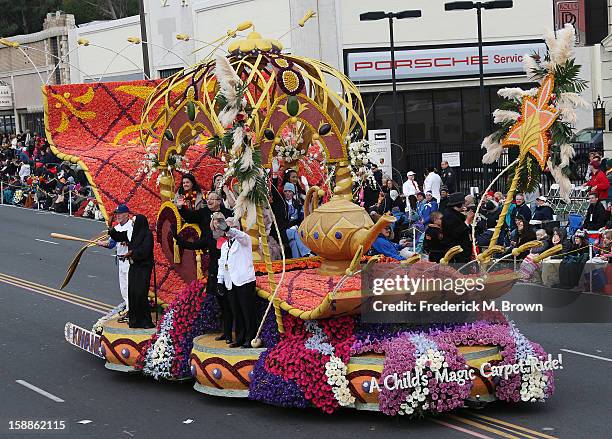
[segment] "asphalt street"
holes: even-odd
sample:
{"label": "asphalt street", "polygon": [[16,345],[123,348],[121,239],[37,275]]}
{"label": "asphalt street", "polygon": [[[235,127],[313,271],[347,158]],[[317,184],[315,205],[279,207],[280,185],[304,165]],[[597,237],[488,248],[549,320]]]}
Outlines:
{"label": "asphalt street", "polygon": [[[106,370],[102,360],[64,342],[63,329],[67,321],[89,328],[101,314],[101,305],[83,306],[87,301],[72,298],[78,296],[113,306],[120,302],[115,264],[110,252],[102,248],[87,252],[67,291],[75,295],[63,300],[26,281],[54,288],[59,288],[69,261],[80,247],[78,243],[49,238],[51,231],[85,237],[97,236],[105,229],[102,223],[0,205],[0,306],[4,313],[0,321],[0,438],[167,438],[202,437],[215,438],[304,437],[353,438],[357,437],[482,438],[600,438],[611,437],[606,422],[609,416],[612,385],[608,377],[612,371],[612,324],[525,324],[520,327],[529,338],[538,342],[552,355],[563,354],[563,369],[556,372],[556,392],[547,404],[491,404],[480,410],[462,410],[449,416],[418,420],[392,419],[381,414],[344,410],[330,416],[311,410],[282,409],[245,400],[211,397],[195,392],[191,383],[157,382],[139,375],[130,375]],[[31,432],[9,430],[10,420],[65,421],[64,430]]]}

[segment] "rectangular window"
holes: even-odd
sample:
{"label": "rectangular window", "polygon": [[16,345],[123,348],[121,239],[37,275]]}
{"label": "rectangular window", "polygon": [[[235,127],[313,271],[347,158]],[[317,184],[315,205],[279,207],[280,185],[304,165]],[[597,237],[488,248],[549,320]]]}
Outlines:
{"label": "rectangular window", "polygon": [[406,143],[427,142],[432,140],[434,135],[434,128],[433,97],[431,91],[420,91],[416,92],[404,92],[404,103],[406,135]]}
{"label": "rectangular window", "polygon": [[183,70],[183,68],[169,68],[171,69],[167,69],[159,70],[159,75],[161,79],[167,78]]}
{"label": "rectangular window", "polygon": [[450,89],[446,90],[434,90],[433,94],[435,129],[435,140],[444,143],[457,143],[462,142],[461,94],[459,89]]}

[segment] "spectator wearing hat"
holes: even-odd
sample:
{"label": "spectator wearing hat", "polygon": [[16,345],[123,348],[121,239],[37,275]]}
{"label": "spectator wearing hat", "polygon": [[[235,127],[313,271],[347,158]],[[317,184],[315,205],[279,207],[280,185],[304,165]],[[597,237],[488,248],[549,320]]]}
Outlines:
{"label": "spectator wearing hat", "polygon": [[609,217],[609,213],[598,198],[596,192],[589,193],[589,206],[586,213],[584,224],[584,228],[588,230],[598,230],[604,227],[608,221]]}
{"label": "spectator wearing hat", "polygon": [[437,202],[433,197],[431,191],[425,192],[425,198],[422,203],[419,212],[420,220],[425,227],[430,223],[431,219],[430,218],[432,213],[438,211],[438,206]]}
{"label": "spectator wearing hat", "polygon": [[393,241],[394,237],[392,227],[388,224],[382,231],[372,245],[370,253],[375,255],[379,254],[398,260],[405,260],[405,257],[400,254],[401,250],[408,245],[407,241],[401,243],[394,243]]}
{"label": "spectator wearing hat", "polygon": [[456,191],[456,178],[455,173],[449,165],[448,161],[444,160],[441,163],[441,171],[440,175],[442,182],[452,194]]}
{"label": "spectator wearing hat", "polygon": [[[133,228],[133,222],[130,218],[130,208],[125,204],[119,204],[113,212],[114,218],[118,222],[112,229],[117,232],[126,232],[127,240],[123,242],[118,242],[111,238],[96,243],[100,246],[111,249],[115,248],[118,271],[120,293],[126,305],[125,311],[120,317],[120,322],[126,322],[129,308],[128,289],[128,279],[130,264],[126,256],[129,250],[128,243],[132,236]],[[113,218],[108,221],[112,224]]]}
{"label": "spectator wearing hat", "polygon": [[298,229],[304,216],[303,207],[296,194],[297,190],[294,184],[290,182],[286,182],[283,186],[283,193],[282,195],[272,187],[272,199],[271,206],[277,222],[282,239],[284,240],[285,252],[295,258],[307,256],[311,251],[304,245],[299,236]]}
{"label": "spectator wearing hat", "polygon": [[411,195],[417,196],[416,195],[420,190],[419,186],[415,179],[415,172],[409,171],[407,174],[407,180],[403,184],[402,190],[405,198],[407,199]]}
{"label": "spectator wearing hat", "polygon": [[440,176],[435,172],[434,168],[428,167],[425,171],[424,192],[431,191],[433,196],[436,200],[436,201],[440,199],[440,189],[442,185],[442,180]]}
{"label": "spectator wearing hat", "polygon": [[471,209],[464,213],[463,207],[465,199],[463,194],[457,192],[450,195],[448,200],[446,209],[443,213],[442,224],[443,241],[447,250],[459,244],[464,250],[453,258],[453,262],[464,263],[469,261],[472,250],[472,246],[470,238],[471,224],[474,219],[475,214]]}
{"label": "spectator wearing hat", "polygon": [[438,203],[438,207],[440,212],[444,212],[445,211],[448,200],[449,190],[447,186],[443,185],[442,185],[440,189],[440,195],[441,197]]}
{"label": "spectator wearing hat", "polygon": [[540,196],[536,198],[536,207],[532,219],[538,221],[552,221],[554,218],[554,211],[548,202],[546,196]]}

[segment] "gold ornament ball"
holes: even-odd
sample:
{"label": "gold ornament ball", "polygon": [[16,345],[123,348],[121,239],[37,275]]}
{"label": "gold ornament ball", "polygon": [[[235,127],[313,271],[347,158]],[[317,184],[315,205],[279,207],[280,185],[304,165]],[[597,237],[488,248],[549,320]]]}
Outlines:
{"label": "gold ornament ball", "polygon": [[297,117],[293,116],[293,118],[292,116],[290,120],[293,124],[297,123]]}
{"label": "gold ornament ball", "polygon": [[281,140],[280,137],[275,137],[273,143],[275,145],[276,145],[280,144]]}
{"label": "gold ornament ball", "polygon": [[320,137],[319,134],[316,133],[311,136],[313,137],[311,137],[313,141],[319,140]]}

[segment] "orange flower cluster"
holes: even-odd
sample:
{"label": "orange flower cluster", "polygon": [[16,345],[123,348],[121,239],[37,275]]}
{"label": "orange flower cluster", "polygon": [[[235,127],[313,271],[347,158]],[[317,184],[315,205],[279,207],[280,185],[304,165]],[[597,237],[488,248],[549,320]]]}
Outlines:
{"label": "orange flower cluster", "polygon": [[[297,270],[302,270],[306,269],[319,268],[321,264],[321,257],[308,257],[306,258],[299,258],[286,260],[285,269],[286,272]],[[257,274],[267,274],[267,268],[265,262],[259,262],[254,264],[255,270]],[[272,269],[273,273],[278,273],[282,272],[282,261],[278,260],[276,261],[272,261]]]}
{"label": "orange flower cluster", "polygon": [[[327,276],[317,274],[316,269],[304,269],[285,273],[284,279],[277,296],[282,300],[297,308],[305,311],[312,310],[318,307],[329,293],[334,290],[342,278],[342,276]],[[359,290],[361,287],[361,277],[357,275],[349,278],[343,283],[337,292],[345,292]],[[265,274],[257,277],[257,287],[267,291],[271,290],[268,278]],[[275,274],[275,281],[279,282],[280,278],[280,274]]]}

